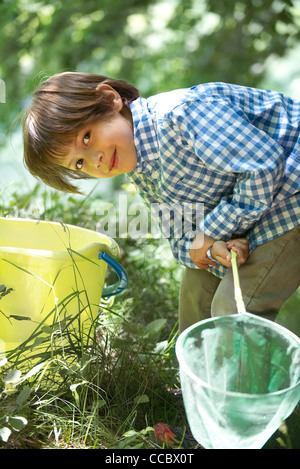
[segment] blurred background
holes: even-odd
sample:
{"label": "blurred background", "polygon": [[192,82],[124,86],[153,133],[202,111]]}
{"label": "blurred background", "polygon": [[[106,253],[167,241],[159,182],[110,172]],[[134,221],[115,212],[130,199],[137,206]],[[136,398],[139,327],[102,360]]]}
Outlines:
{"label": "blurred background", "polygon": [[[65,71],[78,71],[93,72],[127,80],[140,89],[142,95],[146,97],[159,92],[209,81],[222,81],[249,86],[275,89],[300,99],[300,0],[229,0],[221,2],[212,0],[94,0],[51,0],[2,0],[0,4],[0,77],[5,83],[5,103],[0,103],[0,192],[11,185],[26,188],[35,181],[24,171],[22,161],[22,140],[20,132],[20,114],[30,102],[30,95],[42,79],[55,73]],[[113,190],[112,186],[99,185],[98,190]]]}

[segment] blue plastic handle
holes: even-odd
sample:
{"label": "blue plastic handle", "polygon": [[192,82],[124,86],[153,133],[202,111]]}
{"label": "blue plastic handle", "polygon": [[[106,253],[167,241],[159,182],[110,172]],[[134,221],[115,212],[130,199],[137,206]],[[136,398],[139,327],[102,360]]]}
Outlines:
{"label": "blue plastic handle", "polygon": [[108,265],[114,269],[117,274],[119,278],[118,282],[110,286],[103,288],[102,295],[104,297],[108,297],[113,296],[118,294],[126,288],[128,283],[128,275],[124,268],[118,263],[115,259],[105,252],[99,252],[99,259],[105,261]]}

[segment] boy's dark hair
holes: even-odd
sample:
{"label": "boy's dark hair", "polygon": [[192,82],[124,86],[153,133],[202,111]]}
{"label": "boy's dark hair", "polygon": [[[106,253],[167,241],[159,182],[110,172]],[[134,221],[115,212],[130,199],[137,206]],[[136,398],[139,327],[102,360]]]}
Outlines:
{"label": "boy's dark hair", "polygon": [[108,84],[119,93],[122,99],[124,109],[129,109],[129,103],[140,96],[139,91],[133,86],[122,80],[115,80],[101,75],[76,72],[65,72],[53,76],[44,81],[32,95],[32,104],[25,113],[22,121],[24,145],[24,163],[30,173],[55,189],[67,192],[80,193],[76,187],[68,181],[72,179],[79,179],[91,177],[79,171],[73,171],[60,165],[59,158],[65,155],[76,134],[89,122],[107,118],[111,112],[111,102],[106,98],[106,94],[96,91],[97,86],[101,83]]}

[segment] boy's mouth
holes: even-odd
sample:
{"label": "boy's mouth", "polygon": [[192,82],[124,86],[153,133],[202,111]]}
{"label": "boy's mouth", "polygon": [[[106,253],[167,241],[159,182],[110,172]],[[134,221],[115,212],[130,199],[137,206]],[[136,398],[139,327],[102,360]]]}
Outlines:
{"label": "boy's mouth", "polygon": [[117,153],[116,148],[111,159],[110,165],[109,167],[109,171],[111,171],[111,170],[116,168],[118,164],[118,160]]}

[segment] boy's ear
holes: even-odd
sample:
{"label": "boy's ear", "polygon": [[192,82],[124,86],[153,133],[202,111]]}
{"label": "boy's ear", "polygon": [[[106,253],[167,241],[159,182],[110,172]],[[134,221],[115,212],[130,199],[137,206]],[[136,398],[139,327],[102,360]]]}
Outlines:
{"label": "boy's ear", "polygon": [[118,92],[113,88],[109,85],[104,83],[100,83],[96,88],[96,91],[105,94],[106,96],[111,102],[113,106],[113,110],[118,112],[122,110],[123,104],[122,99]]}

